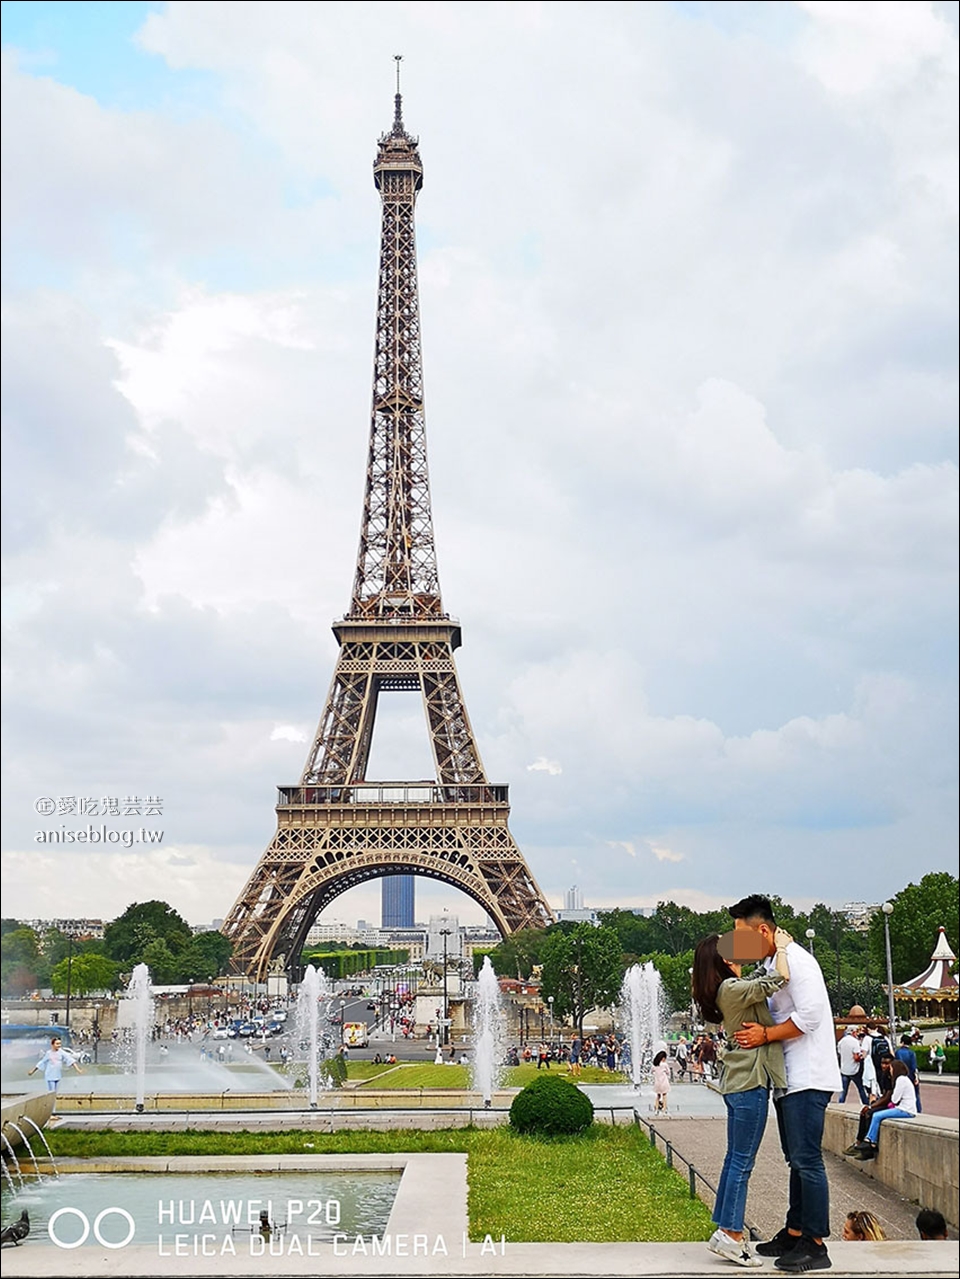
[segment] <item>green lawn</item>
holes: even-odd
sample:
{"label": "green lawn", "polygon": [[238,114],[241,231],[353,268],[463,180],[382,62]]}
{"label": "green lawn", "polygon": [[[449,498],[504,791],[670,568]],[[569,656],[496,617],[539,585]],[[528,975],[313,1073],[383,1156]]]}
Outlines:
{"label": "green lawn", "polygon": [[301,1131],[270,1133],[188,1131],[131,1133],[47,1130],[55,1157],[264,1154],[281,1153],[370,1153],[460,1151],[468,1154],[469,1210],[471,1238],[503,1235],[511,1242],[539,1241],[578,1242],[706,1240],[714,1229],[706,1205],[689,1198],[685,1179],[670,1169],[639,1128],[595,1125],[577,1137],[543,1140],[514,1134],[510,1129],[316,1133]]}
{"label": "green lawn", "polygon": [[[400,1063],[396,1066],[374,1066],[368,1062],[352,1062],[348,1062],[348,1080],[362,1080],[361,1087],[396,1089],[445,1088],[462,1090],[471,1088],[471,1068],[458,1065],[427,1063]],[[504,1070],[503,1087],[520,1089],[538,1075],[536,1064],[525,1064]],[[624,1076],[607,1072],[595,1067],[584,1067],[579,1078],[581,1082],[595,1084],[623,1084]],[[565,1067],[553,1067],[551,1073],[565,1075]]]}

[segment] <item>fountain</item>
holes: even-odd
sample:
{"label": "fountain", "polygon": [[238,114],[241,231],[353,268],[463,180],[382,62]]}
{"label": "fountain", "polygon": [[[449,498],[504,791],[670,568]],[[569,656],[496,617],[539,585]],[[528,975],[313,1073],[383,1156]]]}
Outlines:
{"label": "fountain", "polygon": [[0,1136],[7,1151],[9,1152],[12,1163],[13,1164],[9,1165],[5,1156],[2,1162],[4,1175],[11,1190],[15,1189],[10,1170],[11,1165],[19,1178],[20,1187],[23,1187],[23,1175],[13,1146],[7,1136],[5,1131],[0,1131]]}
{"label": "fountain", "polygon": [[16,1131],[32,1162],[34,1167],[34,1174],[38,1180],[40,1173],[38,1162],[28,1139],[22,1129],[16,1122],[9,1121],[11,1127]]}
{"label": "fountain", "polygon": [[144,1109],[146,1066],[146,1049],[154,1024],[154,1005],[151,992],[150,973],[146,964],[140,963],[134,967],[124,998],[130,1017],[123,1019],[132,1022],[136,1084],[136,1113],[142,1113]]}
{"label": "fountain", "polygon": [[321,1077],[321,1062],[325,1047],[320,1032],[320,1003],[331,998],[331,985],[324,971],[311,964],[307,966],[298,993],[296,1015],[298,1042],[306,1053],[306,1060],[310,1107],[316,1110]]}
{"label": "fountain", "polygon": [[59,1172],[49,1144],[40,1126],[28,1115],[24,1114],[19,1117],[24,1123],[28,1123],[34,1130],[45,1148],[46,1156],[50,1163],[55,1177],[59,1177]]}
{"label": "fountain", "polygon": [[639,1090],[645,1075],[649,1074],[653,1059],[657,1052],[666,1047],[663,1034],[665,1015],[662,981],[659,973],[652,961],[630,966],[625,974],[621,991],[621,1010],[630,1047],[630,1072],[634,1089]]}
{"label": "fountain", "polygon": [[476,986],[476,999],[474,1011],[475,1035],[473,1073],[473,1087],[482,1094],[485,1108],[491,1107],[493,1092],[498,1085],[503,1058],[502,1014],[500,1003],[501,995],[498,981],[489,957],[485,955]]}

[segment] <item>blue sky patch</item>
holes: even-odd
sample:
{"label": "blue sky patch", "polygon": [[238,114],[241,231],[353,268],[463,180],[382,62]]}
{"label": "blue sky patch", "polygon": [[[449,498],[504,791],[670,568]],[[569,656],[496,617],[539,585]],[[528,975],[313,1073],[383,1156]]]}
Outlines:
{"label": "blue sky patch", "polygon": [[54,0],[43,0],[33,3],[22,0],[3,0],[2,9],[3,45],[17,50],[24,68],[38,75],[47,76],[93,98],[104,107],[126,110],[164,110],[182,117],[209,107],[215,77],[209,72],[171,69],[163,58],[141,49],[133,39],[151,12],[163,11],[165,4],[133,0],[113,3]]}

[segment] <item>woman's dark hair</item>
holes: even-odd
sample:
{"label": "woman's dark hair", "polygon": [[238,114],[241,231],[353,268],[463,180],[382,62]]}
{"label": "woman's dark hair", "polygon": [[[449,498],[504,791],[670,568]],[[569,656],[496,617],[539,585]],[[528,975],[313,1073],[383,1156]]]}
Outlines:
{"label": "woman's dark hair", "polygon": [[897,1078],[905,1076],[909,1077],[909,1070],[906,1064],[902,1061],[897,1059],[892,1061],[890,1068],[890,1072],[892,1079],[896,1080]]}
{"label": "woman's dark hair", "polygon": [[654,1058],[652,1064],[656,1066],[660,1065],[667,1057],[667,1053],[661,1050]]}
{"label": "woman's dark hair", "polygon": [[717,946],[720,939],[720,934],[711,934],[700,942],[695,950],[691,983],[694,1000],[704,1021],[720,1025],[723,1019],[716,1003],[716,996],[722,981],[738,976],[719,952]]}

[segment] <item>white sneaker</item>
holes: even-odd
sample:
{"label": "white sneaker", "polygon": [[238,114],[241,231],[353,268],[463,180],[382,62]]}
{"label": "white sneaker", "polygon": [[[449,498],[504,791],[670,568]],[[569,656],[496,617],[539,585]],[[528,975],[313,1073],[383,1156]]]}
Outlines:
{"label": "white sneaker", "polygon": [[743,1267],[756,1268],[763,1265],[762,1259],[751,1252],[748,1247],[745,1240],[738,1241],[729,1236],[722,1230],[718,1229],[708,1242],[708,1250],[720,1257]]}

